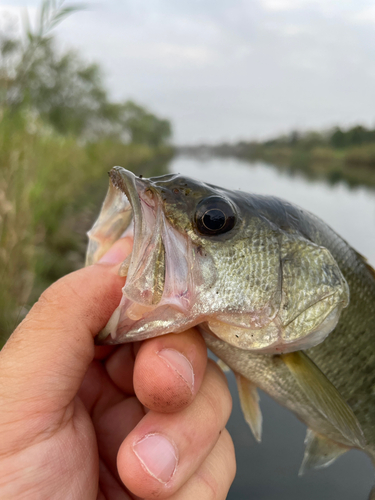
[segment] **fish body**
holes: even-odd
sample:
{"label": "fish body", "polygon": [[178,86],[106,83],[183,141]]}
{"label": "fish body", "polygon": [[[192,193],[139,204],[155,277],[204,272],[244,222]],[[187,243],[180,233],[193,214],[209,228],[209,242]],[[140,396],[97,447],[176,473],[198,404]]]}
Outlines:
{"label": "fish body", "polygon": [[[342,312],[337,325],[323,342],[305,351],[333,385],[352,409],[362,428],[366,442],[365,449],[374,461],[375,455],[375,274],[364,258],[351,247],[320,219],[287,203],[281,202],[285,210],[281,224],[291,224],[311,241],[328,249],[338,264],[349,286],[350,292],[350,303]],[[326,428],[328,423],[316,409],[303,400],[305,396],[295,379],[279,357],[261,356],[225,345],[219,339],[205,334],[205,339],[209,348],[235,371],[248,378],[277,401],[291,410],[312,429],[344,445],[342,435],[337,435],[337,431]],[[268,213],[268,217],[275,220],[276,214]]]}
{"label": "fish body", "polygon": [[133,252],[119,271],[127,277],[121,303],[98,338],[98,342],[113,344],[141,340],[198,326],[209,348],[235,372],[245,417],[258,441],[261,436],[261,416],[257,394],[258,387],[295,413],[308,427],[303,469],[326,466],[349,448],[360,448],[375,459],[375,273],[361,256],[320,219],[296,206],[276,198],[227,190],[178,175],[141,179],[116,166],[110,173],[109,190],[98,219],[89,234],[87,264],[97,261],[120,236],[131,233],[134,238]]}

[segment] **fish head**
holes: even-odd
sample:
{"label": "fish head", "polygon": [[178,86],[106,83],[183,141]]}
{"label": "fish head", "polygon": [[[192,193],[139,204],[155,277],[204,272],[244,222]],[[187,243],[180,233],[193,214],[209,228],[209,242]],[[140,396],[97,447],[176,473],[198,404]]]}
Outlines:
{"label": "fish head", "polygon": [[107,325],[97,338],[100,343],[113,344],[142,340],[172,332],[177,333],[197,324],[232,345],[245,349],[269,353],[287,352],[312,346],[322,341],[336,325],[342,309],[348,304],[348,287],[337,264],[328,250],[279,225],[264,215],[250,195],[217,187],[176,174],[146,179],[138,177],[118,166],[111,169],[109,190],[98,219],[89,233],[87,265],[98,261],[117,239],[126,234],[133,236],[133,251],[121,268],[127,275],[121,302]]}

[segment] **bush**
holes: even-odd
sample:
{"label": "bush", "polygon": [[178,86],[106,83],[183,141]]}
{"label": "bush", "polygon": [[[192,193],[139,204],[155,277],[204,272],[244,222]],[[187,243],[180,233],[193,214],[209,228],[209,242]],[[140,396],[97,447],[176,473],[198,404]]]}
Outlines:
{"label": "bush", "polygon": [[63,275],[83,265],[86,243],[86,232],[92,224],[99,209],[107,188],[107,171],[116,164],[135,171],[142,166],[145,175],[151,167],[154,174],[165,172],[162,160],[171,156],[173,150],[167,145],[171,134],[171,126],[167,120],[160,119],[142,107],[131,102],[119,103],[111,102],[103,85],[100,69],[94,65],[86,65],[74,52],[60,54],[49,31],[77,7],[63,7],[63,1],[43,0],[34,32],[27,24],[24,33],[18,38],[2,33],[0,39],[0,272],[2,282],[0,293],[0,332],[4,340],[44,288]]}
{"label": "bush", "polygon": [[[46,286],[63,275],[83,266],[86,241],[85,233],[90,227],[99,209],[107,188],[108,170],[116,164],[134,170],[141,168],[146,175],[148,166],[158,155],[164,158],[172,152],[167,148],[157,149],[142,145],[126,144],[109,139],[85,144],[73,136],[65,137],[45,129],[43,122],[26,111],[13,112],[6,108],[1,111],[0,124],[0,236],[1,240],[0,263],[0,274],[2,278],[2,286],[0,290],[0,330],[5,338],[27,311],[28,304],[32,303]],[[157,173],[165,173],[162,163]]]}
{"label": "bush", "polygon": [[361,167],[365,166],[373,168],[375,167],[375,144],[370,144],[370,145],[352,148],[346,151],[344,159],[346,164],[351,167],[361,166]]}

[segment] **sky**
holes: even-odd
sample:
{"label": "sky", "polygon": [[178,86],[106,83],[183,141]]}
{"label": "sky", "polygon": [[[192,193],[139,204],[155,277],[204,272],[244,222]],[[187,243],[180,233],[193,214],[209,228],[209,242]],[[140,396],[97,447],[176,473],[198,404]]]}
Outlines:
{"label": "sky", "polygon": [[[348,126],[359,123],[375,127],[375,2],[368,0],[107,0],[101,2],[87,0],[87,10],[72,15],[56,29],[56,35],[64,48],[76,48],[86,61],[100,63],[106,77],[106,85],[114,100],[132,99],[159,115],[172,120],[175,144],[263,139],[293,130],[326,129],[335,125]],[[26,6],[33,17],[40,1],[28,0],[1,0],[0,15],[4,10],[14,13]]]}

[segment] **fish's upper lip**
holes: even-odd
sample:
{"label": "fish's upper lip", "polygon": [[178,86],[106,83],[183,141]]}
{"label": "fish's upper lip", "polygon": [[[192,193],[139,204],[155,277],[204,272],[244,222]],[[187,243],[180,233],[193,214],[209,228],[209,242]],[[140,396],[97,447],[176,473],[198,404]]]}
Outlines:
{"label": "fish's upper lip", "polygon": [[135,248],[140,246],[140,237],[142,229],[142,220],[143,222],[141,204],[136,184],[136,178],[135,174],[118,166],[112,168],[109,174],[112,184],[126,195],[132,208],[133,216],[133,220],[139,221],[139,223],[134,225],[134,236],[133,251],[137,252],[140,248]]}

